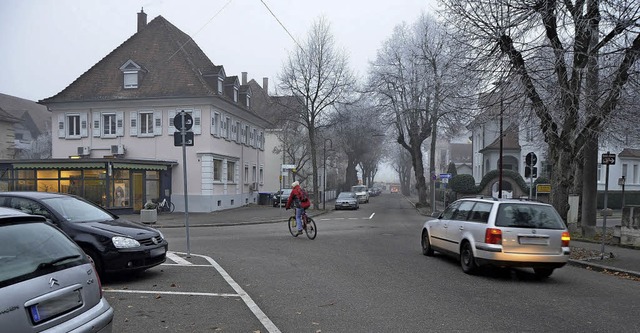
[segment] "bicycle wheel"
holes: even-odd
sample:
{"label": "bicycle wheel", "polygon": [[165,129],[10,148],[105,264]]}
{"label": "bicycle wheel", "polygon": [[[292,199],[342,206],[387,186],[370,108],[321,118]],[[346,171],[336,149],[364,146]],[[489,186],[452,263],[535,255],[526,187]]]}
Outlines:
{"label": "bicycle wheel", "polygon": [[175,211],[175,207],[174,203],[170,202],[168,202],[169,207],[168,208],[170,213],[173,213]]}
{"label": "bicycle wheel", "polygon": [[292,236],[297,237],[297,224],[295,216],[291,216],[288,221],[288,227],[290,232]]}
{"label": "bicycle wheel", "polygon": [[316,238],[317,234],[317,230],[315,221],[310,217],[307,217],[307,222],[305,230],[305,232],[308,238],[312,240]]}

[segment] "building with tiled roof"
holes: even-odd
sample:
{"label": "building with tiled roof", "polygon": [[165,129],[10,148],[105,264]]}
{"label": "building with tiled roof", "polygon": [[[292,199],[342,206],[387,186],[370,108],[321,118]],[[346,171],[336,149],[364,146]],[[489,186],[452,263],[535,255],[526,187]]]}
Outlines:
{"label": "building with tiled roof", "polygon": [[[46,174],[49,188],[64,192],[76,191],[80,195],[109,209],[139,211],[147,201],[167,198],[175,204],[177,211],[184,211],[186,193],[191,212],[209,212],[257,202],[259,192],[263,186],[265,161],[264,134],[270,123],[253,110],[251,87],[245,84],[241,85],[237,76],[227,76],[223,66],[214,64],[191,38],[160,15],[147,23],[147,16],[142,10],[138,15],[136,32],[56,95],[39,101],[51,111],[53,119],[52,163],[37,162],[20,164],[19,168],[34,176],[35,191]],[[184,110],[191,134],[187,135],[186,160],[182,153],[182,136],[174,121]],[[124,188],[125,197],[116,197],[115,188]],[[57,184],[51,184],[52,177],[58,177]],[[185,186],[184,168],[187,174]]]}

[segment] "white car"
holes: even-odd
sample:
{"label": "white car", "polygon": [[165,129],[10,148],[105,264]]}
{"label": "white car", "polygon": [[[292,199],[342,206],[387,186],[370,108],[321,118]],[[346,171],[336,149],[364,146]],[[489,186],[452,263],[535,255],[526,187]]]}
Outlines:
{"label": "white car", "polygon": [[356,194],[359,203],[368,203],[369,201],[369,195],[368,188],[364,185],[356,185],[351,187],[351,192],[357,193]]}
{"label": "white car", "polygon": [[469,199],[456,200],[436,218],[424,223],[421,233],[422,253],[431,257],[435,251],[453,256],[459,259],[463,271],[470,274],[475,273],[479,266],[490,265],[501,267],[531,267],[539,278],[549,277],[555,269],[564,266],[568,261],[570,254],[570,235],[557,211],[549,204],[511,199],[507,200],[489,199]]}

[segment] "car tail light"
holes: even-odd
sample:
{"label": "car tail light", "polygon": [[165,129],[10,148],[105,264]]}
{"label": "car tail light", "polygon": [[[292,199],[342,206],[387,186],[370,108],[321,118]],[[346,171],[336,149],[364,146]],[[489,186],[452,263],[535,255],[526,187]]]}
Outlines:
{"label": "car tail light", "polygon": [[563,232],[561,237],[562,243],[562,247],[569,247],[570,240],[570,236],[569,232]]}
{"label": "car tail light", "polygon": [[501,244],[502,242],[502,233],[500,229],[492,228],[487,228],[485,232],[485,243],[490,244]]}

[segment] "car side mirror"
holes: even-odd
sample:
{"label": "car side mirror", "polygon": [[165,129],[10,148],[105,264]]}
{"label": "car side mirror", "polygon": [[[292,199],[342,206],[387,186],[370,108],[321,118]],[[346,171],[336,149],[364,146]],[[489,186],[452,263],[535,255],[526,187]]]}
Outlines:
{"label": "car side mirror", "polygon": [[441,215],[441,212],[437,211],[434,211],[431,215],[431,217],[437,218],[439,219]]}

